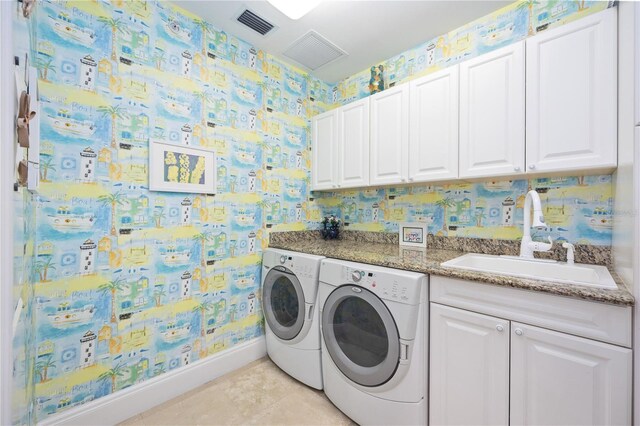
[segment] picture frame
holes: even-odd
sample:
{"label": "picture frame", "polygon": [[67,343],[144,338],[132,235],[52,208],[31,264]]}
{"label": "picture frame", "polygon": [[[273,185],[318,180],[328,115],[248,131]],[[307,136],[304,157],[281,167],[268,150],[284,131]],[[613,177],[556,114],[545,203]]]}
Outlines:
{"label": "picture frame", "polygon": [[216,191],[216,178],[217,172],[215,151],[203,148],[169,143],[163,141],[151,140],[149,144],[149,187],[150,191],[174,192],[214,195]]}
{"label": "picture frame", "polygon": [[418,223],[401,223],[399,226],[399,242],[400,246],[406,246],[426,248],[427,244],[427,228],[426,224]]}

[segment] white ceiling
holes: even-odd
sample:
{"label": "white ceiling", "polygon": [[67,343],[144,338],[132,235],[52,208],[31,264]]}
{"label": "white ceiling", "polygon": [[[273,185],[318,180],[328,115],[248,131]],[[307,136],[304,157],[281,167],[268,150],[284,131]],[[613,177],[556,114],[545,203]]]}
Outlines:
{"label": "white ceiling", "polygon": [[[327,82],[333,83],[368,68],[375,64],[496,10],[510,2],[503,0],[496,1],[470,0],[461,1],[447,0],[432,1],[378,0],[325,1],[299,20],[291,20],[266,1],[177,0],[180,6],[198,15],[218,28],[236,36],[255,46],[288,62],[293,62],[282,55],[289,45],[310,30],[314,30],[349,54],[310,73]],[[236,21],[237,16],[246,7],[278,27],[264,37]]]}

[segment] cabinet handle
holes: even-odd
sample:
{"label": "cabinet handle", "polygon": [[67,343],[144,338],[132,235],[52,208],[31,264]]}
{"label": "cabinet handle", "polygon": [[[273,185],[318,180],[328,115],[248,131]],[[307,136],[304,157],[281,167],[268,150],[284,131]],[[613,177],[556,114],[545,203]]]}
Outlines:
{"label": "cabinet handle", "polygon": [[504,330],[504,326],[500,324],[499,323],[496,327],[496,330],[499,332],[503,332]]}
{"label": "cabinet handle", "polygon": [[521,336],[523,335],[523,330],[519,328],[516,328],[514,331],[516,335]]}
{"label": "cabinet handle", "polygon": [[515,166],[517,167],[514,167],[514,171],[519,172],[521,171],[521,168],[519,166]]}
{"label": "cabinet handle", "polygon": [[401,182],[406,182],[406,179],[405,178],[401,178]]}
{"label": "cabinet handle", "polygon": [[411,177],[407,180],[411,181],[414,181],[414,178]]}
{"label": "cabinet handle", "polygon": [[530,166],[529,164],[529,169],[532,170],[534,170],[536,168],[535,164],[531,164]]}

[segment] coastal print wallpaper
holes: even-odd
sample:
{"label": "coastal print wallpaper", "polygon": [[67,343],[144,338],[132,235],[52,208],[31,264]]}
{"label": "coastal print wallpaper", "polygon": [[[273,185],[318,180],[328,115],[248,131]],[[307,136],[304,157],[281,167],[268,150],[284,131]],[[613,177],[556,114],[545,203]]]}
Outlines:
{"label": "coastal print wallpaper", "polygon": [[613,188],[610,174],[600,176],[539,178],[528,180],[509,180],[443,185],[425,185],[409,187],[347,191],[339,193],[315,193],[317,204],[322,206],[322,215],[336,215],[344,220],[345,229],[390,232],[397,232],[400,222],[418,222],[426,224],[429,233],[436,235],[481,238],[515,239],[522,238],[524,198],[529,189],[536,189],[540,195],[547,229],[535,230],[535,235],[543,239],[550,235],[554,241],[567,241],[574,243],[611,246],[612,235]]}
{"label": "coastal print wallpaper", "polygon": [[583,0],[577,1],[555,0],[519,0],[496,11],[442,35],[436,37],[358,73],[338,82],[332,89],[332,99],[334,103],[345,104],[363,98],[380,89],[414,79],[524,39],[551,28],[562,25],[613,6],[613,1],[595,1]]}
{"label": "coastal print wallpaper", "polygon": [[[39,1],[36,12],[37,38],[34,55],[40,72],[41,124],[40,186],[36,202],[37,214],[36,258],[34,265],[35,295],[35,415],[38,420],[155,377],[261,335],[264,329],[260,303],[261,251],[266,246],[268,231],[305,229],[308,205],[310,116],[328,108],[329,86],[166,2],[128,1]],[[217,157],[217,195],[152,192],[148,190],[148,152],[150,140],[213,149]]]}

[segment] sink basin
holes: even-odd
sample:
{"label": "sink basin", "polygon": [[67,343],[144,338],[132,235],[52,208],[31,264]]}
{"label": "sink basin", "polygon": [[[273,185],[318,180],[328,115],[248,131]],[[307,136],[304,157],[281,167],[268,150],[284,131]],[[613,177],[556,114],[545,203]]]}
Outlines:
{"label": "sink basin", "polygon": [[480,254],[466,254],[441,264],[441,266],[450,268],[526,278],[538,280],[564,283],[606,289],[617,289],[617,285],[606,267],[602,266],[579,264],[572,265],[562,262],[535,259],[530,260],[512,256],[499,256]]}

